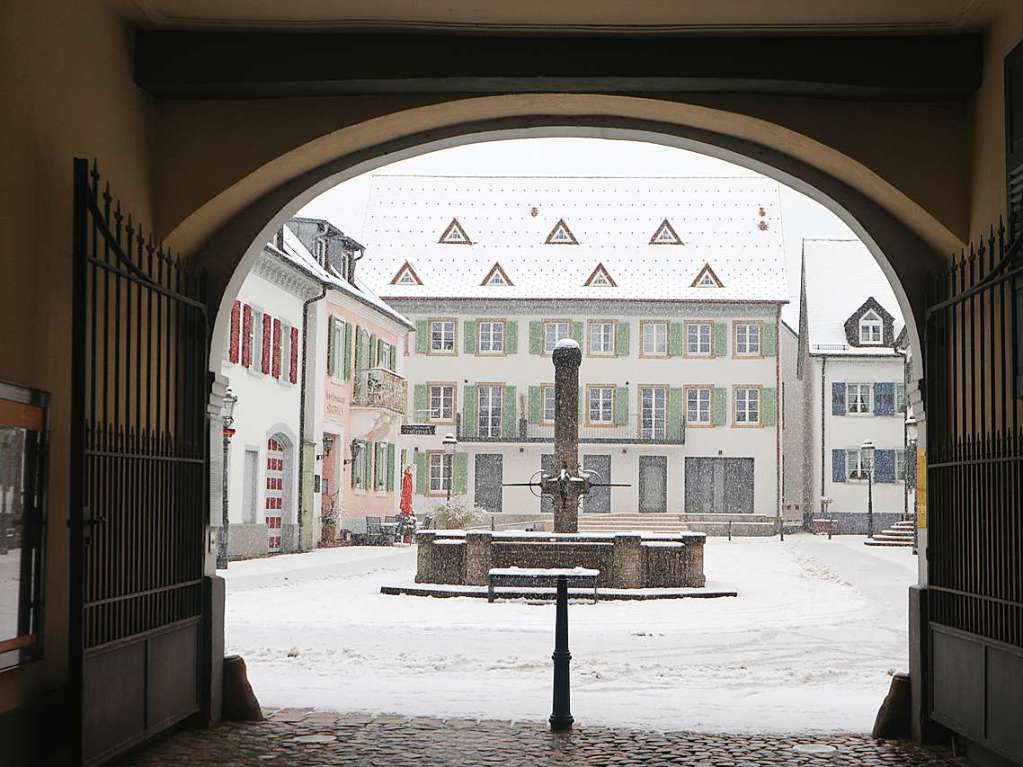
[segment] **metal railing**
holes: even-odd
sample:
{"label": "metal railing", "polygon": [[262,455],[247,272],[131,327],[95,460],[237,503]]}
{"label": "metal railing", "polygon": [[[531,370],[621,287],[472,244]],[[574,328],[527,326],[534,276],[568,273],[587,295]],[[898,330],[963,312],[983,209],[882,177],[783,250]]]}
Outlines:
{"label": "metal railing", "polygon": [[406,413],[407,391],[407,382],[405,378],[390,370],[377,367],[356,372],[353,399],[353,405],[359,407],[376,407],[388,409],[396,413],[402,414]]}
{"label": "metal railing", "polygon": [[[684,418],[680,425],[673,429],[663,426],[657,429],[644,429],[634,420],[624,425],[597,425],[581,424],[579,428],[579,442],[589,444],[650,444],[685,445],[686,423]],[[553,443],[554,437],[554,426],[550,423],[530,423],[526,418],[519,418],[516,429],[512,431],[503,428],[497,433],[490,433],[485,429],[465,429],[463,416],[460,412],[456,416],[457,438],[460,442]]]}

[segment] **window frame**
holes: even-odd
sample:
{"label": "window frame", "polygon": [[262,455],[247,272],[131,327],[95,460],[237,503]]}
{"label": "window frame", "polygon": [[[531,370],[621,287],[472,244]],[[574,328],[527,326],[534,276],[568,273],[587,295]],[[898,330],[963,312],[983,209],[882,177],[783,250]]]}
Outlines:
{"label": "window frame", "polygon": [[[450,424],[455,422],[457,410],[457,384],[454,382],[430,382],[426,384],[427,388],[427,403],[428,407],[427,422],[437,424]],[[451,394],[450,403],[451,411],[450,418],[433,418],[433,390],[436,388],[451,388]],[[440,401],[443,408],[443,396]]]}
{"label": "window frame", "polygon": [[[616,353],[616,339],[617,321],[613,320],[588,320],[587,325],[587,355],[595,357],[613,357]],[[608,326],[610,329],[607,339],[609,342],[609,348],[604,350],[594,350],[593,345],[594,337],[594,329],[599,326]]]}
{"label": "window frame", "polygon": [[[664,384],[641,384],[637,386],[638,406],[637,410],[638,430],[641,439],[663,439],[667,437],[669,385]],[[643,422],[644,414],[644,393],[649,390],[656,390],[662,392],[663,400],[663,429],[659,432],[653,427],[649,436],[645,430]],[[656,417],[653,422],[656,426]],[[654,411],[656,416],[656,407]]]}
{"label": "window frame", "polygon": [[[685,403],[685,407],[686,427],[701,428],[712,427],[714,424],[714,387],[710,385],[688,385],[683,387],[683,391]],[[691,419],[689,397],[692,392],[700,393],[707,392],[707,419],[704,421]]]}
{"label": "window frame", "polygon": [[[585,425],[598,428],[614,427],[615,422],[615,391],[617,387],[613,384],[596,383],[592,384],[586,384],[584,393],[585,397]],[[606,420],[592,420],[591,394],[598,392],[608,392],[607,403],[602,402],[598,403],[598,409],[603,413],[604,405],[608,405]]]}
{"label": "window frame", "polygon": [[[670,353],[670,323],[666,320],[641,320],[640,325],[639,354],[640,358],[660,359],[667,358]],[[652,327],[663,327],[664,337],[664,349],[663,353],[658,351],[648,352],[646,343],[647,339],[647,329]]]}
{"label": "window frame", "polygon": [[[442,450],[427,451],[427,496],[442,497],[447,495],[449,485],[453,484],[454,472],[454,456],[448,454]],[[434,487],[434,458],[439,458],[439,488]],[[445,464],[451,464],[449,469]]]}
{"label": "window frame", "polygon": [[[714,333],[714,325],[713,321],[705,320],[684,321],[684,330],[685,334],[684,347],[684,356],[688,358],[708,359],[713,357],[714,343],[713,335]],[[690,345],[690,328],[703,327],[707,328],[707,351],[692,351]]]}
{"label": "window frame", "polygon": [[[547,425],[553,425],[555,421],[555,388],[554,384],[541,384],[541,423]],[[551,417],[546,419],[546,399],[548,390],[551,395]]]}
{"label": "window frame", "polygon": [[[863,314],[858,321],[858,335],[860,346],[884,346],[884,321],[877,312],[872,309]],[[877,340],[864,339],[864,331],[868,329],[876,329],[878,332]]]}
{"label": "window frame", "polygon": [[[862,452],[861,448],[845,448],[846,473],[846,482],[866,483],[868,479],[867,471],[863,469]],[[851,469],[853,462],[853,456],[855,456],[855,464],[857,468],[856,473]]]}
{"label": "window frame", "polygon": [[[873,384],[862,382],[846,382],[846,416],[870,416],[874,415],[874,409],[875,405],[874,400]],[[852,410],[853,400],[852,392],[854,387],[859,391],[864,386],[867,392],[866,410]]]}
{"label": "window frame", "polygon": [[[542,355],[551,355],[557,342],[566,338],[571,338],[571,333],[572,321],[563,319],[546,319],[542,321]],[[548,348],[547,339],[547,328],[551,325],[565,325],[567,328],[567,333],[554,341],[550,348]]]}
{"label": "window frame", "polygon": [[388,461],[387,460],[387,449],[388,443],[384,442],[376,442],[374,445],[373,490],[379,495],[387,494],[387,478],[386,473]]}
{"label": "window frame", "polygon": [[[759,321],[744,321],[733,321],[733,356],[739,358],[758,358],[763,356],[763,322]],[[739,333],[741,327],[746,329],[746,351],[740,351]],[[756,350],[749,350],[750,342],[750,330],[756,328]]]}
{"label": "window frame", "polygon": [[[732,414],[733,426],[737,428],[755,428],[761,426],[763,419],[762,396],[762,386],[749,384],[737,384],[733,386],[732,403],[733,401]],[[749,403],[748,398],[745,403],[747,412],[746,415],[746,420],[740,420],[740,405],[741,401],[740,392],[756,392],[756,411],[757,417],[755,421],[748,420]]]}
{"label": "window frame", "polygon": [[[480,438],[494,439],[502,437],[502,430],[504,414],[504,391],[505,387],[503,383],[490,382],[476,383],[477,411],[477,433]],[[484,400],[483,389],[497,391],[496,402],[497,415],[495,420],[493,413],[494,398],[490,396],[491,412],[488,416],[488,428],[484,434]],[[493,425],[496,421],[496,433],[494,433]]]}
{"label": "window frame", "polygon": [[364,494],[368,488],[369,480],[369,475],[371,470],[370,459],[371,458],[367,440],[357,439],[355,441],[359,446],[357,458],[353,460],[351,465],[352,477],[351,485],[354,492]]}
{"label": "window frame", "polygon": [[[427,354],[433,356],[456,356],[458,353],[458,343],[459,337],[458,327],[459,323],[455,318],[433,318],[428,321],[430,339]],[[438,324],[450,324],[452,329],[452,345],[450,350],[438,349],[434,349],[434,326]]]}
{"label": "window frame", "polygon": [[[487,318],[482,318],[477,320],[476,339],[476,352],[478,356],[502,356],[507,354],[506,347],[506,341],[507,321],[503,319]],[[500,337],[501,347],[498,351],[492,348],[488,350],[484,350],[483,345],[483,326],[488,324],[491,328],[489,341],[493,347],[494,333],[494,328],[500,325]]]}

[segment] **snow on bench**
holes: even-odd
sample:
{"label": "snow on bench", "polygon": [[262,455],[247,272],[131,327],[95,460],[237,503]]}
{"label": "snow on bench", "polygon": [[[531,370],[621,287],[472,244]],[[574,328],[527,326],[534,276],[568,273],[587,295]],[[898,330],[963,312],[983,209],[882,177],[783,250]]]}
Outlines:
{"label": "snow on bench", "polygon": [[510,567],[508,568],[493,568],[488,571],[488,602],[493,602],[495,598],[495,588],[499,585],[511,586],[556,585],[558,579],[562,577],[571,582],[576,582],[587,587],[593,585],[593,604],[597,603],[597,582],[600,574],[599,570],[579,567],[571,568],[530,568]]}

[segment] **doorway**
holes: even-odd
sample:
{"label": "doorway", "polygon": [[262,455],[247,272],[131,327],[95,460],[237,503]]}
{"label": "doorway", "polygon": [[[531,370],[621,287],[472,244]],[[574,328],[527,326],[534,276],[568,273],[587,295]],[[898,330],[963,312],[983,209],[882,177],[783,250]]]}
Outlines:
{"label": "doorway", "polygon": [[[592,487],[587,495],[583,496],[583,512],[588,513],[609,513],[611,509],[610,487]],[[611,456],[607,454],[583,455],[583,470],[596,473],[595,481],[602,483],[611,483]]]}
{"label": "doorway", "polygon": [[667,509],[667,456],[639,456],[639,494],[638,509],[640,513],[665,513]]}
{"label": "doorway", "polygon": [[503,480],[503,454],[476,454],[475,459],[475,505],[492,513],[498,513],[502,512]]}
{"label": "doorway", "polygon": [[685,463],[685,513],[690,514],[754,514],[754,458],[733,458],[711,457],[703,458],[687,457]]}

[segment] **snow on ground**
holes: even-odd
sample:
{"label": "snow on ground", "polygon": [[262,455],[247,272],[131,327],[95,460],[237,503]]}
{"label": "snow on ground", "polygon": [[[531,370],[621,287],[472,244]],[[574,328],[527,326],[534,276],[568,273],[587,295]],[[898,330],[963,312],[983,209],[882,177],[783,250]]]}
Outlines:
{"label": "snow on ground", "polygon": [[[721,732],[868,731],[894,671],[907,669],[907,588],[915,579],[916,559],[908,549],[867,548],[859,537],[826,538],[802,535],[785,538],[709,539],[705,550],[708,588],[738,590],[738,598],[640,602],[573,603],[570,608],[573,714],[580,723]],[[554,605],[380,595],[380,585],[409,582],[415,566],[415,547],[329,549],[231,564],[227,572],[227,650],[245,657],[254,689],[263,706],[310,706],[333,710],[541,721],[550,714]]]}

